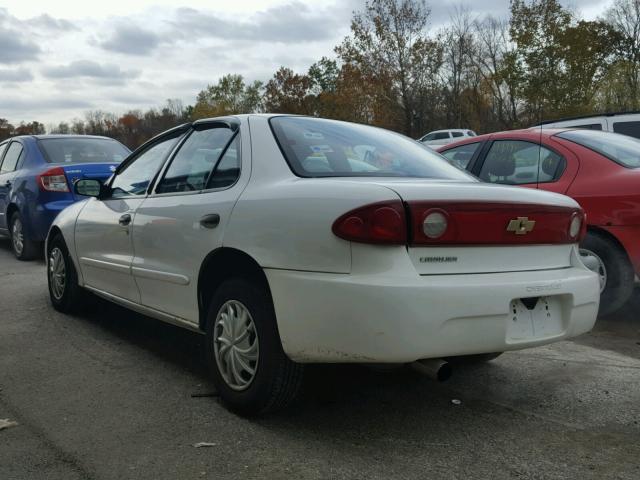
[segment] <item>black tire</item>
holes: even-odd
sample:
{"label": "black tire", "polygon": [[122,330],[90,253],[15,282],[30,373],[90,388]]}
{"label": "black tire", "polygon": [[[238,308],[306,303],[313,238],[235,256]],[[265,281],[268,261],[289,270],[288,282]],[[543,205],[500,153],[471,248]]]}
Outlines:
{"label": "black tire", "polygon": [[602,261],[606,270],[606,283],[604,289],[601,293],[599,311],[599,315],[608,315],[613,313],[622,307],[630,298],[633,292],[635,272],[631,263],[625,251],[617,244],[600,233],[589,231],[580,246],[581,249],[585,249],[590,251],[597,255]]}
{"label": "black tire", "polygon": [[[281,343],[271,298],[266,288],[258,282],[242,278],[235,278],[225,281],[215,292],[208,312],[206,328],[206,357],[217,389],[223,402],[233,411],[242,415],[249,416],[264,414],[276,411],[286,407],[295,399],[301,387],[304,369],[303,365],[292,362],[284,353]],[[258,343],[259,353],[254,376],[244,390],[233,389],[225,379],[216,358],[214,342],[215,325],[218,314],[229,301],[238,302],[247,309],[255,327],[256,336],[253,341]]]}
{"label": "black tire", "polygon": [[467,363],[467,365],[485,363],[493,360],[503,354],[503,352],[495,352],[491,353],[469,355],[450,357],[445,358],[449,363],[462,365]]}
{"label": "black tire", "polygon": [[[40,243],[30,240],[24,230],[24,224],[20,215],[19,212],[14,212],[11,217],[9,225],[9,232],[11,240],[11,247],[14,254],[18,260],[25,261],[31,260],[37,257],[39,253]],[[14,231],[18,226],[21,237],[21,242],[18,242],[18,237],[14,237]]]}
{"label": "black tire", "polygon": [[[55,235],[48,243],[46,255],[46,262],[48,286],[51,303],[55,309],[63,313],[77,313],[84,310],[89,300],[90,294],[86,290],[79,286],[77,275],[74,264],[69,255],[67,247],[61,235]],[[52,284],[53,280],[51,271],[53,262],[52,254],[57,248],[62,254],[62,260],[64,263],[64,286],[62,295],[56,295],[52,288]]]}

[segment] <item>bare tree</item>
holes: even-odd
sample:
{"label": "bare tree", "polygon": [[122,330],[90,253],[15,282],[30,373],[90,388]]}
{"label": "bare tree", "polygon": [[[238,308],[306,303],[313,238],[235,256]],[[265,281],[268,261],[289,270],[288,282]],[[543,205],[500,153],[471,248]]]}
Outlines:
{"label": "bare tree", "polygon": [[640,108],[640,0],[615,0],[614,5],[606,12],[606,19],[609,24],[622,35],[618,57],[618,61],[614,68],[615,72],[622,76],[622,92],[613,92],[613,96],[617,96],[622,108],[626,102],[627,108],[636,109]]}
{"label": "bare tree", "polygon": [[474,34],[473,22],[469,9],[461,6],[456,6],[450,18],[451,24],[444,32],[442,36],[443,55],[444,62],[442,72],[445,88],[447,125],[462,128],[466,122],[463,118],[464,101],[463,96],[465,90],[477,86],[477,80],[473,66],[473,60],[476,55],[477,46]]}
{"label": "bare tree", "polygon": [[474,23],[474,28],[477,44],[474,60],[477,70],[482,80],[483,89],[488,93],[491,106],[497,124],[495,128],[513,128],[518,122],[519,101],[516,82],[511,81],[505,70],[506,64],[513,48],[509,36],[509,22],[505,19],[499,19],[491,15],[487,15],[482,19],[477,19]]}
{"label": "bare tree", "polygon": [[420,122],[424,114],[424,100],[430,97],[427,92],[435,81],[441,64],[441,50],[438,42],[429,37],[427,28],[430,12],[423,0],[371,0],[366,2],[364,11],[354,14],[351,26],[351,33],[336,50],[342,61],[354,64],[366,77],[370,77],[375,84],[384,84],[389,79],[394,90],[385,93],[389,95],[387,99],[388,109],[398,111],[403,120],[398,127],[408,135],[414,135],[419,132]]}

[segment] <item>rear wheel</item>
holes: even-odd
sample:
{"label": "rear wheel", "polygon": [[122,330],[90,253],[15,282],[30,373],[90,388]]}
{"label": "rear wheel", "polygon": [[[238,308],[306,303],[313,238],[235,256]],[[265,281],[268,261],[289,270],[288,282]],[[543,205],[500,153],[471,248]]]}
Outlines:
{"label": "rear wheel", "polygon": [[281,344],[271,299],[265,287],[256,282],[241,278],[226,280],[214,294],[207,317],[207,357],[215,384],[222,399],[229,408],[243,415],[257,415],[275,411],[284,408],[294,400],[302,384],[303,366],[293,362],[285,355]]}
{"label": "rear wheel", "polygon": [[620,308],[628,301],[632,294],[634,286],[634,271],[625,251],[612,241],[601,234],[594,232],[589,232],[580,246],[580,252],[586,266],[599,275],[601,293],[599,315],[607,315],[613,313]]}
{"label": "rear wheel", "polygon": [[24,226],[21,216],[18,212],[14,212],[10,220],[10,233],[12,250],[17,259],[24,261],[33,259],[37,256],[39,243],[30,240]]}
{"label": "rear wheel", "polygon": [[51,239],[48,245],[47,258],[47,275],[49,292],[52,305],[57,310],[64,313],[74,313],[83,309],[86,305],[89,296],[88,292],[78,285],[77,274],[73,262],[69,256],[67,248],[62,236],[58,235]]}

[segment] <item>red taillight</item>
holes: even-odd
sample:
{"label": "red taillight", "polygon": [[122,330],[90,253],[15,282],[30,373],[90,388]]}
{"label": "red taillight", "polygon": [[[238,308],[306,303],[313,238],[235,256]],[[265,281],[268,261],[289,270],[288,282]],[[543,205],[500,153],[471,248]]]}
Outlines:
{"label": "red taillight", "polygon": [[577,239],[577,242],[581,242],[583,241],[587,233],[587,217],[586,212],[582,211],[581,210],[582,216],[582,222],[580,232]]}
{"label": "red taillight", "polygon": [[332,230],[335,235],[346,240],[357,242],[376,244],[407,244],[407,230],[405,213],[402,203],[398,200],[367,205],[351,211],[341,216],[334,222]]}
{"label": "red taillight", "polygon": [[54,192],[69,192],[70,190],[66,178],[65,173],[62,167],[54,167],[49,169],[37,176],[38,187],[43,191]]}
{"label": "red taillight", "polygon": [[[367,205],[344,214],[333,223],[333,231],[336,236],[350,241],[375,244],[444,245],[516,245],[539,244],[569,244],[579,242],[586,234],[586,216],[580,208],[514,203],[437,201],[424,202],[418,201],[408,202],[409,222],[407,220],[403,203],[399,200]],[[575,235],[575,227],[571,225],[577,217],[581,220],[579,234]]]}
{"label": "red taillight", "polygon": [[[584,212],[578,208],[529,204],[474,202],[409,202],[412,228],[410,244],[415,245],[452,244],[483,245],[540,244],[561,244],[576,243],[582,235],[582,225],[580,235],[571,235],[571,223],[576,216],[584,220]],[[428,235],[438,221],[443,222],[442,218],[447,218],[440,235]],[[442,216],[427,220],[435,212],[441,212]]]}

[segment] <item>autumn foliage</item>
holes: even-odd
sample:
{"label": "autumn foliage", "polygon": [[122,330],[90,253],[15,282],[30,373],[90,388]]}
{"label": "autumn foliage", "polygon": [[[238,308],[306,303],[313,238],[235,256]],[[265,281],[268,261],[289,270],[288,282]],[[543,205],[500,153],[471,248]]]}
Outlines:
{"label": "autumn foliage", "polygon": [[[335,57],[320,59],[305,72],[297,72],[285,66],[280,67],[269,80],[248,82],[239,74],[225,75],[198,93],[194,106],[185,107],[178,101],[170,100],[161,108],[145,111],[130,111],[120,115],[99,111],[86,112],[85,118],[49,127],[50,132],[108,135],[134,148],[154,135],[177,124],[201,118],[253,112],[268,112],[313,115],[381,126],[415,137],[437,128],[471,128],[480,133],[533,125],[542,120],[607,111],[626,111],[640,108],[640,0],[616,0],[601,20],[586,21],[556,0],[510,0],[510,18],[502,19],[490,15],[476,17],[463,7],[454,8],[447,26],[437,31],[432,30],[429,5],[422,0],[368,0],[361,11],[354,12],[349,35],[335,47]],[[15,126],[0,118],[0,138],[25,133],[43,133],[44,127],[37,122]]]}

